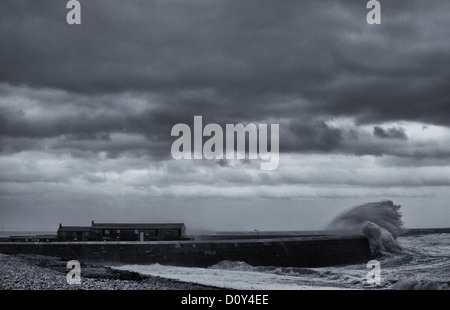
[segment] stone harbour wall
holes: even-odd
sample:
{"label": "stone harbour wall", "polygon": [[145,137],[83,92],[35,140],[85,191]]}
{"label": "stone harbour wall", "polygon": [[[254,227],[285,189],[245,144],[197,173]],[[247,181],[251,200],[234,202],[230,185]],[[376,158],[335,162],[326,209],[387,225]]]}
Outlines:
{"label": "stone harbour wall", "polygon": [[317,236],[319,237],[231,240],[187,241],[131,242],[70,242],[36,243],[4,242],[0,244],[0,253],[9,254],[34,254],[60,257],[69,260],[77,260],[83,263],[98,263],[114,265],[129,264],[150,264],[157,263],[167,265],[194,267],[207,267],[224,260],[233,261],[243,261],[254,266],[310,267],[318,267],[367,262],[371,258],[368,240],[364,237],[354,236]]}

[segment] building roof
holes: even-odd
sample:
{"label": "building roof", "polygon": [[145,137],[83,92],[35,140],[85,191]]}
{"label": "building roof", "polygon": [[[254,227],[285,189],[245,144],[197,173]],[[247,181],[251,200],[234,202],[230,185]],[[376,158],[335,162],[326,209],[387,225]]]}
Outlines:
{"label": "building roof", "polygon": [[180,228],[184,228],[186,224],[182,223],[93,223],[91,228],[104,229],[161,229]]}
{"label": "building roof", "polygon": [[57,235],[43,234],[45,235],[38,235],[34,236],[37,238],[44,239],[56,239],[57,237]]}
{"label": "building roof", "polygon": [[81,231],[84,232],[88,232],[90,231],[90,227],[82,226],[60,226],[58,230],[59,231],[68,231],[77,232]]}

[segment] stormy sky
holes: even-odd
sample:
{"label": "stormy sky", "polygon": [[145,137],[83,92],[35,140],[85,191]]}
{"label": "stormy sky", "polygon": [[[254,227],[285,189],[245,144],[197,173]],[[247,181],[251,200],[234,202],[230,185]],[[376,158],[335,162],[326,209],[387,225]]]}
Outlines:
{"label": "stormy sky", "polygon": [[[66,2],[53,0],[1,0],[0,9],[0,218],[5,230],[56,230],[58,224],[89,225],[91,220],[101,222],[185,222],[188,230],[288,230],[321,229],[339,213],[353,205],[388,199],[401,206],[406,227],[450,227],[450,1],[381,1],[381,25],[366,24],[366,1],[326,1],[204,0],[127,1],[99,0],[81,1],[81,25],[68,25]],[[172,143],[171,128],[180,122],[193,126],[194,115],[202,115],[204,124],[280,124],[280,160],[278,170],[260,171],[258,160],[174,160],[170,152]]]}

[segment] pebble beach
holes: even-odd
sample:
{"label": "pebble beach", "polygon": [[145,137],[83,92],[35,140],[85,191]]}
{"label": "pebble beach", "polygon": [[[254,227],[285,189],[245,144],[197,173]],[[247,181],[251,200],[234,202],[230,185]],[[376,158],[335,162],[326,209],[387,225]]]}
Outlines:
{"label": "pebble beach", "polygon": [[26,255],[22,254],[8,255],[0,253],[0,290],[210,290],[218,288],[151,276],[142,275],[134,272],[116,270],[105,266],[81,264],[81,284],[67,284],[66,274],[70,271],[66,266],[67,261],[55,257],[36,255]]}

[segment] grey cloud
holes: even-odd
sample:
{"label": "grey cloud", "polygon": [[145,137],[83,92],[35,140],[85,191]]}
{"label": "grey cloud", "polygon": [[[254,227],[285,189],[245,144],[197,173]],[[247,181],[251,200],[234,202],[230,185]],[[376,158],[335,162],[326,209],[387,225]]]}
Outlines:
{"label": "grey cloud", "polygon": [[[337,152],[363,154],[384,154],[393,152],[388,144],[374,146],[364,142],[364,138],[339,128],[330,127],[323,121],[337,116],[352,117],[360,124],[400,120],[409,120],[448,125],[450,70],[445,65],[450,49],[446,31],[449,21],[450,3],[439,0],[433,7],[420,1],[410,1],[408,11],[400,3],[383,3],[383,24],[378,27],[368,26],[365,22],[366,6],[350,1],[285,1],[278,3],[271,1],[158,1],[91,1],[82,3],[82,26],[65,25],[66,7],[59,1],[4,1],[0,4],[0,34],[6,43],[0,46],[0,81],[8,87],[0,87],[0,96],[8,97],[20,89],[27,89],[24,94],[35,101],[41,117],[30,118],[20,110],[0,108],[0,135],[12,144],[1,146],[3,150],[22,149],[19,142],[12,143],[11,139],[25,141],[36,139],[42,142],[28,143],[23,148],[36,147],[47,139],[60,139],[50,146],[56,149],[66,149],[78,156],[105,150],[111,158],[129,152],[163,158],[168,156],[172,140],[170,129],[176,123],[192,124],[194,115],[202,115],[205,122],[221,124],[280,121],[281,149],[286,152]],[[140,143],[117,143],[110,138],[115,133],[144,135],[147,141]],[[402,133],[393,129],[374,129],[374,136],[404,140]],[[54,118],[45,117],[45,111],[58,106],[73,108],[73,112]],[[144,101],[143,106],[135,110],[134,98]],[[420,23],[410,23],[420,15]],[[27,85],[31,87],[14,87],[9,85]]]}
{"label": "grey cloud", "polygon": [[408,138],[403,128],[394,128],[383,129],[382,127],[376,126],[375,125],[373,132],[374,136],[378,137],[379,138],[400,139],[404,140],[408,139]]}
{"label": "grey cloud", "polygon": [[217,161],[217,164],[222,167],[227,167],[229,166],[229,162],[225,159],[221,159]]}
{"label": "grey cloud", "polygon": [[287,137],[286,142],[279,148],[284,151],[312,151],[329,152],[338,150],[343,139],[342,131],[338,128],[332,128],[322,121],[314,122],[303,120],[294,120],[289,125],[289,134],[283,134],[286,130],[282,131],[282,136]]}
{"label": "grey cloud", "polygon": [[[64,25],[64,18],[67,11],[60,1],[2,1],[0,34],[6,43],[0,46],[1,82],[62,89],[72,92],[96,94],[100,93],[145,92],[156,94],[174,110],[181,108],[193,113],[201,110],[204,114],[225,113],[227,117],[249,119],[267,118],[272,111],[281,117],[308,113],[324,116],[339,115],[356,117],[362,123],[377,121],[405,119],[448,124],[446,99],[450,94],[447,86],[450,79],[450,72],[445,64],[450,48],[447,38],[449,2],[440,0],[432,6],[419,0],[409,2],[408,10],[399,3],[390,2],[383,4],[384,23],[376,28],[365,24],[366,5],[349,1],[284,1],[280,3],[269,1],[189,1],[145,1],[91,1],[83,3],[83,21],[80,27]],[[180,93],[186,91],[195,92],[202,89],[213,89],[216,95],[196,105],[185,98],[180,100]],[[279,107],[282,96],[291,98],[289,107]],[[227,106],[216,111],[217,103]]]}
{"label": "grey cloud", "polygon": [[[331,212],[329,198],[333,198],[333,207],[344,202],[336,197],[418,196],[432,198],[416,202],[417,210],[423,210],[423,201],[429,204],[422,218],[431,218],[433,205],[437,219],[442,219],[448,181],[446,166],[450,153],[443,138],[430,136],[430,143],[418,143],[411,132],[408,140],[397,127],[385,128],[383,124],[401,121],[416,121],[424,124],[450,126],[450,77],[449,56],[450,2],[446,0],[422,1],[382,1],[382,25],[366,25],[366,1],[299,0],[189,0],[142,1],[98,0],[82,1],[82,26],[69,26],[65,22],[67,0],[1,0],[0,5],[0,145],[0,204],[2,220],[29,228],[42,219],[51,227],[58,222],[88,223],[93,217],[107,217],[113,221],[184,221],[206,221],[213,229],[253,225],[265,222],[254,215],[266,214],[267,223],[283,230],[308,226],[310,221]],[[312,162],[301,162],[307,155],[293,155],[294,160],[280,161],[279,169],[271,173],[245,172],[256,162],[192,161],[158,160],[170,159],[171,127],[177,123],[192,125],[194,115],[202,115],[205,123],[280,123],[280,149],[288,159],[294,153],[314,153]],[[341,117],[357,121],[349,128],[333,124],[330,120]],[[353,171],[360,161],[359,155],[369,155],[366,170]],[[327,197],[324,201],[285,199],[300,197]],[[209,197],[226,197],[219,203]],[[357,155],[330,157],[326,154]],[[382,130],[371,131],[377,123]],[[378,165],[391,165],[384,170]]]}

